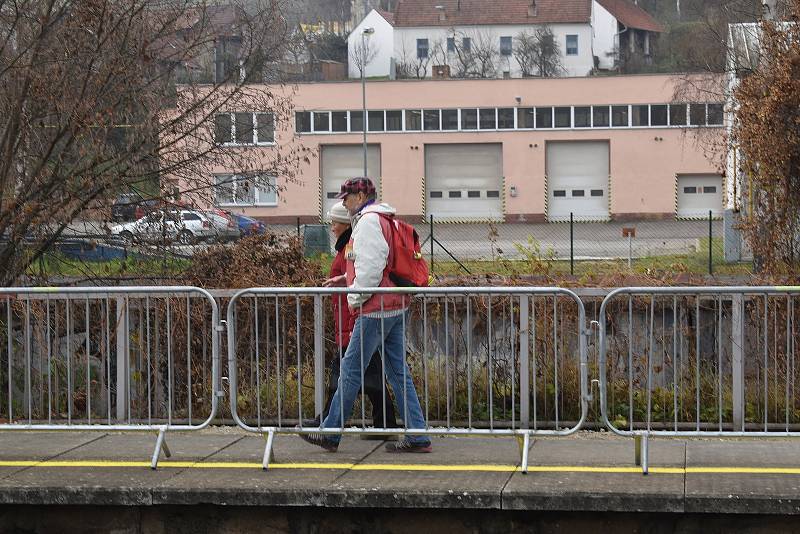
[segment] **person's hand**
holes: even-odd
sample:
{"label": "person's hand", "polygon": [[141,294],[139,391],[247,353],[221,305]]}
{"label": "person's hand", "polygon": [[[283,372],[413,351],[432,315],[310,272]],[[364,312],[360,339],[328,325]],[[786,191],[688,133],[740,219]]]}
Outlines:
{"label": "person's hand", "polygon": [[326,279],[323,283],[323,287],[335,287],[344,286],[346,282],[346,275],[338,275],[340,276],[333,277]]}

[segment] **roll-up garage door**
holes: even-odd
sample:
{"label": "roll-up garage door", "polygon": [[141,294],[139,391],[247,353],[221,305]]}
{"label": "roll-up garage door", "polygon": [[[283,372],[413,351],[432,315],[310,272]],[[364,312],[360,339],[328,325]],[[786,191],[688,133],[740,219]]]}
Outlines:
{"label": "roll-up garage door", "polygon": [[723,207],[722,178],[718,175],[679,175],[677,181],[677,217],[682,218],[707,218],[710,210],[714,217],[721,216]]}
{"label": "roll-up garage door", "polygon": [[[327,214],[331,206],[339,201],[336,198],[343,182],[350,178],[363,176],[363,149],[361,145],[324,145],[320,147],[321,151],[322,194],[323,220],[327,220]],[[380,145],[368,145],[367,156],[367,167],[369,176],[374,182],[377,190],[380,194]]]}
{"label": "roll-up garage door", "polygon": [[502,145],[497,143],[485,144],[431,144],[425,145],[426,214],[442,220],[503,220],[503,197]]}
{"label": "roll-up garage door", "polygon": [[548,220],[553,221],[564,221],[569,219],[572,212],[574,220],[608,220],[609,146],[607,141],[580,142],[548,142],[546,146],[548,189]]}

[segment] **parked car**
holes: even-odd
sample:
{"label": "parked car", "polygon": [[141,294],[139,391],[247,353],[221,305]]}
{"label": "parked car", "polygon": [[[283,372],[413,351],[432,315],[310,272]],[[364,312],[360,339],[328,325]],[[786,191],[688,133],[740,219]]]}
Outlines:
{"label": "parked car", "polygon": [[215,240],[218,233],[211,221],[206,215],[201,212],[189,210],[156,210],[135,221],[111,226],[111,233],[128,243],[139,242],[156,242],[163,238],[183,244],[193,244],[199,240]]}
{"label": "parked car", "polygon": [[245,236],[259,234],[265,234],[267,231],[267,227],[265,223],[244,215],[238,214],[231,214],[238,226],[241,236]]}
{"label": "parked car", "polygon": [[235,220],[228,213],[221,210],[210,210],[202,213],[209,219],[216,234],[215,239],[221,242],[227,242],[234,241],[240,238],[241,234]]}
{"label": "parked car", "polygon": [[119,222],[138,220],[145,216],[147,213],[157,208],[158,201],[154,199],[145,200],[138,193],[125,193],[119,195],[113,203],[111,211],[112,221]]}

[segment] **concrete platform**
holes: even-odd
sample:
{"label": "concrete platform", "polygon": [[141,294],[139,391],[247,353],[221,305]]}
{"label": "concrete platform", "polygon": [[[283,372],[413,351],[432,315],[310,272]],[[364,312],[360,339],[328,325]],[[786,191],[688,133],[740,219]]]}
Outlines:
{"label": "concrete platform", "polygon": [[148,467],[156,435],[105,433],[0,433],[0,504],[68,507],[101,505],[115,507],[189,506],[294,507],[307,509],[446,510],[476,513],[483,511],[693,514],[763,514],[800,515],[800,440],[651,440],[650,474],[645,477],[633,463],[633,442],[603,433],[582,433],[570,438],[536,439],[530,451],[530,473],[520,473],[518,442],[508,438],[434,437],[434,453],[399,455],[386,453],[381,442],[345,437],[337,453],[328,453],[291,436],[276,436],[274,462],[267,472],[260,468],[264,439],[226,427],[193,434],[168,434],[167,441],[174,456],[161,460],[157,471]]}

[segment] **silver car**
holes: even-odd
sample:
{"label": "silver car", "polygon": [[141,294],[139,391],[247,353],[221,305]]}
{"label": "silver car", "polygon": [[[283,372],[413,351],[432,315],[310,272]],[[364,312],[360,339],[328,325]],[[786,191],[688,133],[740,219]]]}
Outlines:
{"label": "silver car", "polygon": [[210,219],[201,212],[189,210],[156,210],[135,221],[112,226],[111,233],[128,243],[141,242],[156,242],[164,239],[186,245],[192,244],[203,240],[210,241],[216,239],[217,233]]}

